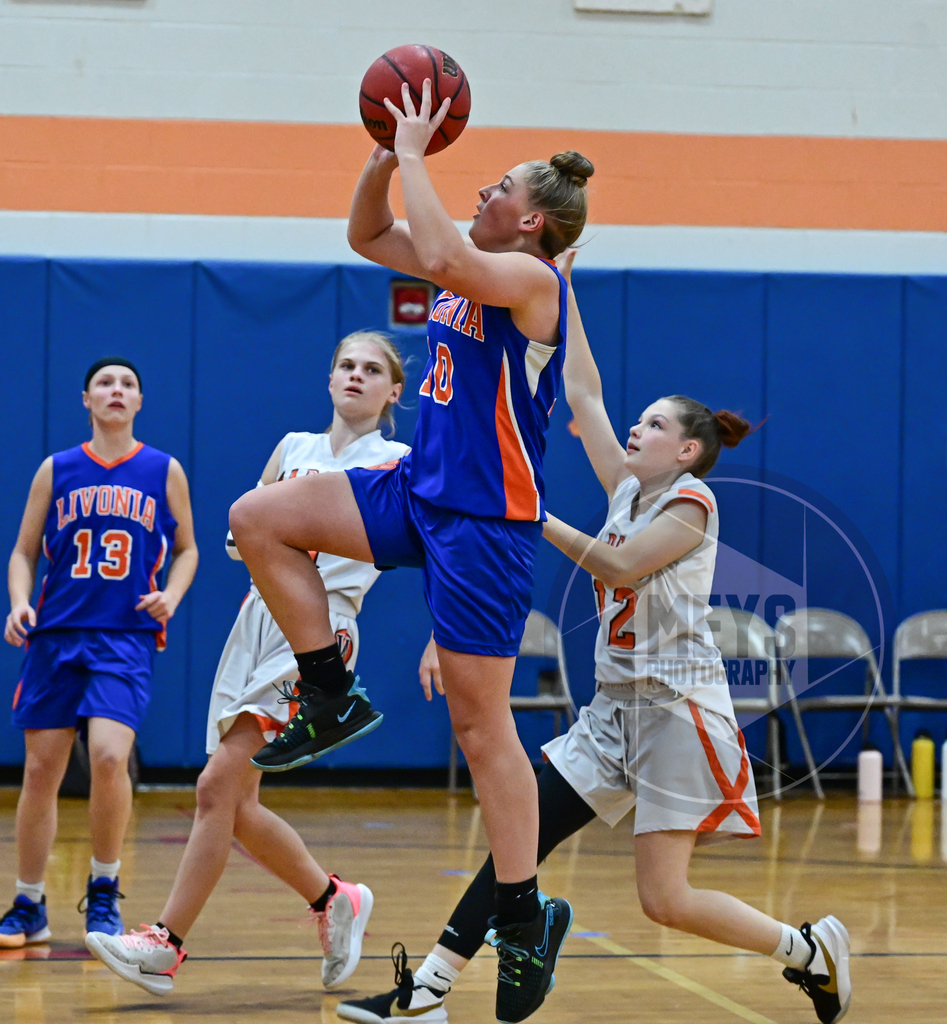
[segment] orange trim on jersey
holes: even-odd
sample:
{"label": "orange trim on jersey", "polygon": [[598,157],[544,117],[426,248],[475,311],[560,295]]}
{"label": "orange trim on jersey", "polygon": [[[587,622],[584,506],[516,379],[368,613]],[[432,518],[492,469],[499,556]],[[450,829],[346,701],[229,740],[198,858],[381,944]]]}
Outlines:
{"label": "orange trim on jersey", "polygon": [[[150,592],[157,592],[156,576],[164,564],[168,546],[166,537],[162,536],[162,547],[158,558],[149,576],[149,588]],[[156,650],[161,651],[165,650],[167,646],[167,629],[166,623],[161,626],[160,630],[156,630]]]}
{"label": "orange trim on jersey", "polygon": [[401,461],[401,457],[384,463],[371,466],[364,467],[365,469],[372,470],[386,471],[395,469]]}
{"label": "orange trim on jersey", "polygon": [[506,366],[501,363],[495,413],[496,430],[503,472],[503,482],[506,501],[505,519],[523,521],[537,521],[539,514],[539,500],[532,474],[532,469],[524,453],[508,400],[506,382]]}
{"label": "orange trim on jersey", "polygon": [[[278,735],[282,733],[291,720],[295,717],[298,712],[300,707],[300,703],[295,701],[291,701],[287,703],[288,714],[285,722],[281,722],[264,715],[254,714],[254,717],[260,726],[262,732],[273,731]],[[293,692],[298,695],[298,687],[294,684]]]}
{"label": "orange trim on jersey", "polygon": [[17,684],[14,695],[13,700],[12,706],[12,710],[16,710],[22,692],[23,684],[22,678]]}
{"label": "orange trim on jersey", "polygon": [[[36,608],[36,614],[38,615],[44,604],[46,587],[48,579],[48,574],[44,576],[41,586],[41,589]],[[49,564],[52,564],[51,559]],[[45,539],[44,541],[44,548],[45,546]]]}
{"label": "orange trim on jersey", "polygon": [[272,731],[278,734],[285,728],[286,723],[278,722],[266,716],[255,714],[253,716],[258,724],[262,733]]}
{"label": "orange trim on jersey", "polygon": [[111,462],[107,462],[92,451],[89,442],[84,442],[81,447],[84,453],[93,461],[105,469],[109,470],[133,458],[144,446],[144,442],[138,442],[136,446],[127,454]]}
{"label": "orange trim on jersey", "polygon": [[677,493],[678,497],[689,499],[695,499],[702,503],[706,506],[710,513],[714,512],[713,505],[708,498],[699,492],[686,488],[681,488]]}
{"label": "orange trim on jersey", "polygon": [[699,824],[696,831],[701,832],[711,832],[716,830],[734,809],[758,837],[761,833],[761,826],[758,818],[743,800],[743,795],[749,780],[750,769],[742,731],[736,730],[741,751],[741,764],[736,780],[731,785],[722,767],[697,705],[688,699],[687,703],[696,726],[701,743],[708,760],[713,775],[724,797],[724,801]]}

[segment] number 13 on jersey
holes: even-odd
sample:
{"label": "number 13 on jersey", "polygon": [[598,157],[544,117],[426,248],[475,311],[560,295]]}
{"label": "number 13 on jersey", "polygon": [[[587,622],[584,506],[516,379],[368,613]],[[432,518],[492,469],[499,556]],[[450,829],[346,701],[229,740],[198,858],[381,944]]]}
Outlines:
{"label": "number 13 on jersey", "polygon": [[[103,533],[99,540],[104,552],[104,556],[97,566],[98,573],[102,578],[112,580],[123,580],[129,575],[132,538],[127,531],[119,529],[110,529]],[[91,557],[92,553],[92,529],[85,528],[77,531],[72,541],[78,550],[77,559],[71,570],[72,578],[80,579],[92,577]]]}

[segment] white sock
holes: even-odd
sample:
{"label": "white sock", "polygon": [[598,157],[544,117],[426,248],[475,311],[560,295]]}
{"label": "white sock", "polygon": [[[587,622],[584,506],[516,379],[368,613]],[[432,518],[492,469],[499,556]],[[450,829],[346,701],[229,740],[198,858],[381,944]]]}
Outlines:
{"label": "white sock", "polygon": [[113,881],[117,878],[121,864],[120,860],[110,863],[99,862],[93,857],[91,860],[91,874],[93,879],[105,877]]}
{"label": "white sock", "polygon": [[452,966],[441,958],[432,953],[426,957],[422,965],[414,974],[414,980],[416,984],[423,985],[440,992],[448,992],[459,976],[460,971]]}
{"label": "white sock", "polygon": [[18,879],[16,880],[16,893],[26,895],[33,903],[40,903],[45,893],[45,882],[41,881],[37,883],[25,883]]}
{"label": "white sock", "polygon": [[805,969],[812,958],[812,948],[800,930],[789,925],[781,924],[782,932],[779,944],[771,956],[785,966],[801,970]]}

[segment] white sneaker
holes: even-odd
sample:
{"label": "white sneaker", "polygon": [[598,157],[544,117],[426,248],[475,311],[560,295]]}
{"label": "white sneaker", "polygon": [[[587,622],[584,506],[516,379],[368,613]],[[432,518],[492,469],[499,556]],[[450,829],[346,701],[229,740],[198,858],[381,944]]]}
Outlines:
{"label": "white sneaker", "polygon": [[835,1024],[843,1018],[848,1011],[852,995],[849,969],[850,937],[844,925],[832,915],[820,919],[814,926],[806,922],[800,929],[814,951],[812,959],[803,971],[786,967],[782,973],[786,979],[797,985],[812,999],[817,1016],[821,1024]]}
{"label": "white sneaker", "polygon": [[86,934],[85,943],[90,952],[114,973],[155,995],[165,995],[172,991],[174,974],[188,955],[183,949],[179,951],[168,939],[168,930],[142,924],[143,931],[133,931],[129,934],[111,935],[100,932],[90,932]]}
{"label": "white sneaker", "polygon": [[404,1024],[406,1017],[422,1024],[447,1024],[448,1016],[444,1002],[447,992],[436,992],[426,986],[414,984],[412,972],[407,966],[407,958],[403,944],[397,943],[392,947],[392,957],[395,967],[395,990],[381,995],[340,1003],[336,1009],[337,1017],[355,1024]]}
{"label": "white sneaker", "polygon": [[365,885],[345,882],[334,875],[329,875],[336,885],[337,889],[328,902],[324,912],[311,911],[318,923],[320,940],[324,955],[321,971],[323,985],[328,988],[340,985],[350,977],[357,967],[361,954],[363,937],[373,906],[373,893]]}

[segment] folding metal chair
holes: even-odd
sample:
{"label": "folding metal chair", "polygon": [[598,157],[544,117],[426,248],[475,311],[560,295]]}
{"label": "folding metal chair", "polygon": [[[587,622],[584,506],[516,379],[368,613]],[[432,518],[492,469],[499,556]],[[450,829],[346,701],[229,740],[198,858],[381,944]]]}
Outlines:
{"label": "folding metal chair", "polygon": [[835,610],[820,608],[802,608],[782,616],[776,624],[777,653],[782,661],[792,658],[806,660],[826,658],[865,662],[865,685],[863,694],[826,694],[799,697],[798,704],[800,711],[883,711],[888,721],[895,752],[895,785],[899,772],[909,794],[914,795],[913,785],[897,730],[897,717],[894,700],[885,690],[872,644],[862,626],[851,617]]}
{"label": "folding metal chair", "polygon": [[[556,661],[556,671],[540,676],[540,692],[533,696],[510,696],[510,706],[513,711],[553,711],[555,735],[560,735],[563,712],[570,728],[574,720],[573,702],[569,686],[567,669],[561,632],[553,621],[540,611],[532,609],[527,618],[519,651],[519,657],[540,657]],[[455,733],[451,729],[451,738],[449,768],[449,792],[457,792],[458,754],[458,745]]]}
{"label": "folding metal chair", "polygon": [[[901,663],[906,660],[925,659],[947,659],[947,610],[932,610],[916,614],[903,621],[896,630],[893,645],[893,676],[892,695],[895,723],[899,722],[900,710],[947,711],[947,697],[932,697],[920,695],[907,695],[903,693],[901,679]],[[943,690],[947,694],[947,685]]]}
{"label": "folding metal chair", "polygon": [[[780,683],[785,680],[776,653],[776,633],[761,617],[748,611],[722,606],[712,608],[707,621],[714,635],[714,641],[724,659],[744,659],[765,660],[767,664],[767,677],[766,696],[748,697],[735,696],[731,689],[731,698],[735,712],[763,714],[767,715],[767,755],[772,769],[771,780],[772,794],[776,800],[781,799],[782,787],[780,772],[781,756],[778,711],[781,705]],[[792,712],[815,791],[819,799],[824,799],[824,793],[802,720],[795,694],[790,684],[788,702]]]}

